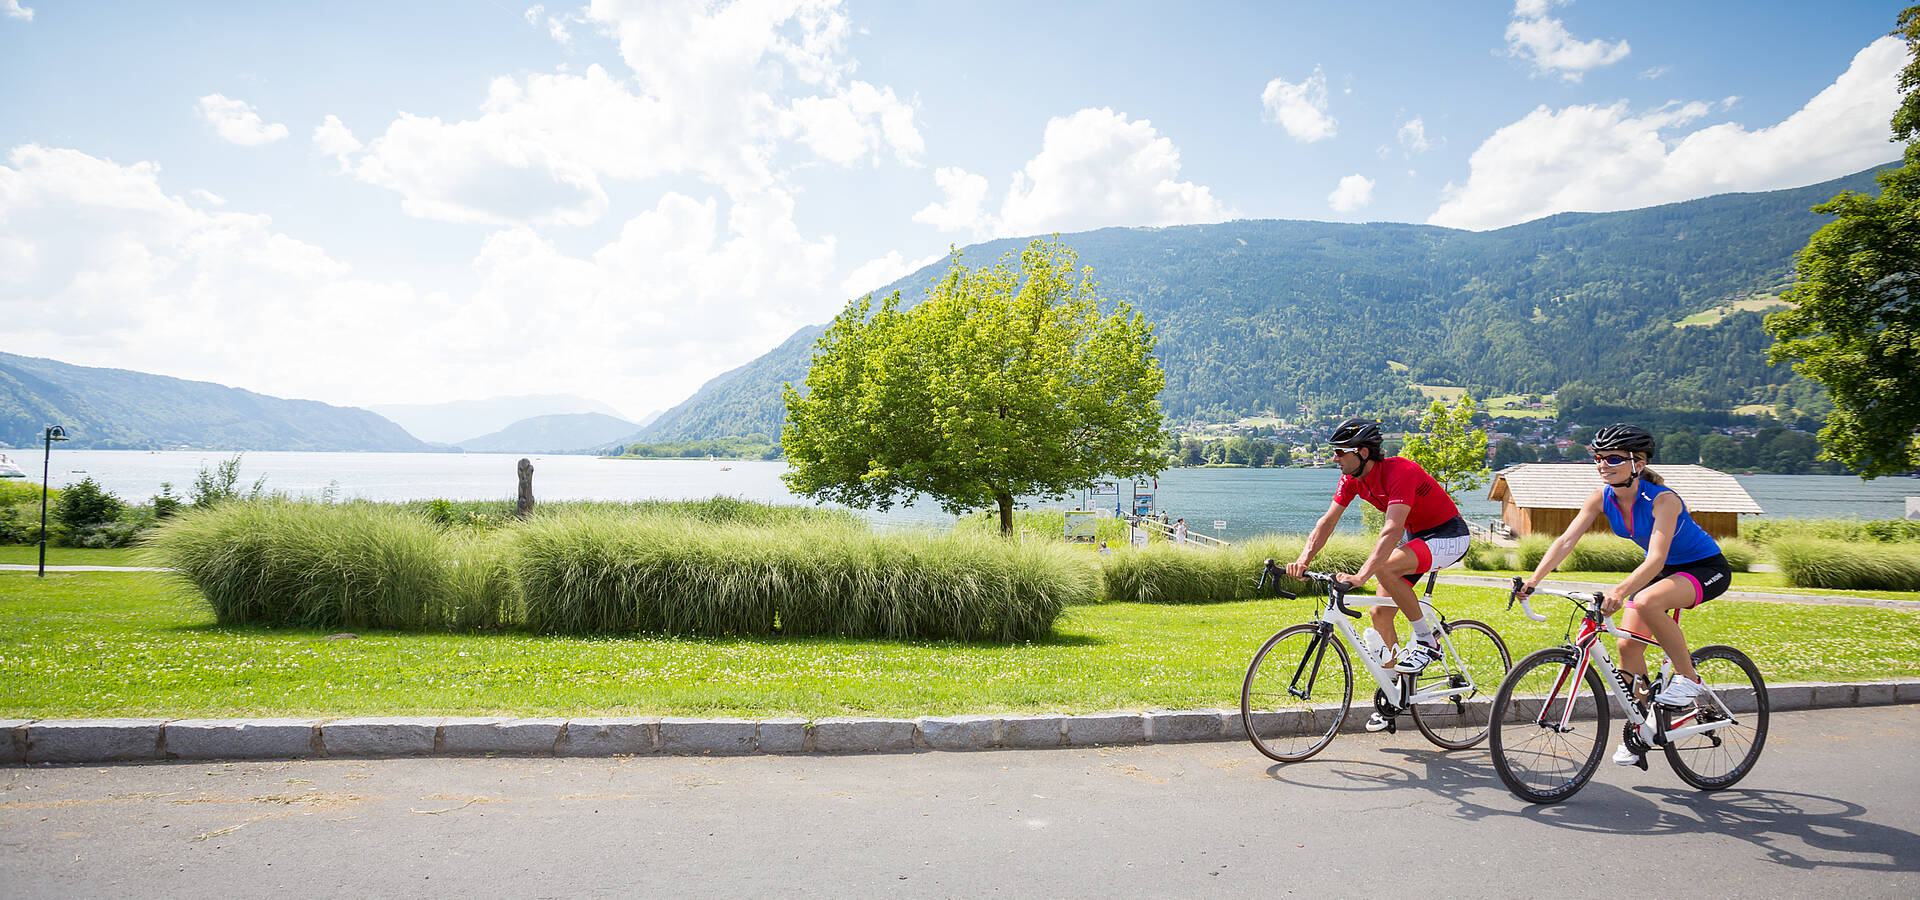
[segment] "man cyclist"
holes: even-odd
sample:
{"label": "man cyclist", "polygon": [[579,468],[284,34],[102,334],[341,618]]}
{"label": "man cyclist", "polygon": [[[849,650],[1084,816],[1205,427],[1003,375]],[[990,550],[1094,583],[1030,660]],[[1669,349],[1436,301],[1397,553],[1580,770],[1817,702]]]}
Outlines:
{"label": "man cyclist", "polygon": [[[1421,574],[1457,563],[1465,554],[1470,540],[1468,527],[1448,492],[1414,460],[1381,456],[1382,433],[1377,423],[1353,417],[1336,428],[1328,439],[1342,474],[1329,510],[1319,519],[1298,559],[1287,567],[1288,575],[1302,577],[1316,554],[1323,548],[1349,504],[1357,496],[1385,513],[1385,523],[1371,552],[1357,572],[1338,576],[1356,587],[1375,577],[1410,623],[1415,637],[1400,653],[1392,670],[1414,675],[1442,656],[1439,643],[1421,609],[1413,586]],[[1394,607],[1379,606],[1371,611],[1371,624],[1389,646],[1399,643],[1394,625]],[[1376,712],[1366,725],[1368,731],[1385,730],[1388,721]]]}
{"label": "man cyclist", "polygon": [[[1653,700],[1663,705],[1682,706],[1692,702],[1703,690],[1679,621],[1679,610],[1690,609],[1725,593],[1733,573],[1717,542],[1692,519],[1679,495],[1663,485],[1665,480],[1648,465],[1657,447],[1652,434],[1633,425],[1617,424],[1598,431],[1590,445],[1603,486],[1591,493],[1564,533],[1552,545],[1517,593],[1530,593],[1571,553],[1578,541],[1604,514],[1614,534],[1634,541],[1646,552],[1644,562],[1605,595],[1601,611],[1611,614],[1625,608],[1619,623],[1628,631],[1653,637],[1674,667],[1675,675]],[[1622,638],[1618,643],[1621,672],[1644,679],[1648,675],[1644,644]],[[1612,758],[1619,765],[1643,765],[1642,756],[1624,742]]]}

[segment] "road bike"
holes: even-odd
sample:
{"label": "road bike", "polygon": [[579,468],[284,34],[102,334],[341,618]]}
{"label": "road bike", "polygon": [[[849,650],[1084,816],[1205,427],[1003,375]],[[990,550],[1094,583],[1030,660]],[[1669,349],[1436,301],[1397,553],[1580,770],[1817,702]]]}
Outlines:
{"label": "road bike", "polygon": [[[1603,594],[1542,588],[1532,594],[1571,599],[1582,612],[1576,635],[1569,619],[1569,642],[1528,655],[1509,672],[1495,695],[1490,746],[1498,775],[1513,793],[1536,804],[1568,800],[1592,778],[1608,742],[1609,693],[1624,715],[1623,742],[1639,756],[1635,764],[1644,771],[1651,748],[1660,747],[1674,771],[1690,786],[1709,791],[1731,787],[1751,771],[1765,743],[1769,714],[1767,689],[1756,666],[1741,650],[1720,644],[1696,648],[1690,655],[1707,690],[1683,707],[1670,707],[1651,700],[1672,676],[1671,660],[1664,661],[1657,680],[1632,679],[1615,666],[1601,633],[1657,647],[1655,639],[1620,628],[1601,609]],[[1516,577],[1513,596],[1529,619],[1545,623],[1549,617],[1534,612]]]}
{"label": "road bike", "polygon": [[[1398,715],[1411,714],[1417,727],[1431,742],[1446,749],[1466,749],[1487,737],[1492,706],[1490,696],[1512,663],[1505,643],[1493,628],[1474,619],[1447,619],[1431,605],[1434,577],[1430,572],[1421,604],[1424,618],[1440,624],[1434,630],[1444,654],[1417,676],[1393,672],[1390,658],[1367,651],[1348,620],[1362,615],[1346,603],[1352,587],[1329,573],[1307,572],[1305,580],[1326,587],[1328,602],[1316,605],[1313,620],[1281,630],[1263,643],[1250,662],[1241,693],[1241,716],[1246,735],[1261,753],[1280,762],[1304,761],[1327,746],[1342,727],[1351,706],[1354,680],[1351,656],[1356,655],[1377,686],[1373,705],[1393,733]],[[1278,588],[1284,570],[1268,559],[1257,583],[1257,590],[1271,589],[1277,595],[1292,600],[1298,595]],[[1390,598],[1377,598],[1364,606],[1392,604]]]}

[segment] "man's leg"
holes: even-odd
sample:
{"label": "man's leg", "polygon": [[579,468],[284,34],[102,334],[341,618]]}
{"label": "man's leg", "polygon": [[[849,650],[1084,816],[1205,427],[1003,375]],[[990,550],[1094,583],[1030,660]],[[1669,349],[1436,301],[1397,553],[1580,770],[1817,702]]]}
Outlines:
{"label": "man's leg", "polygon": [[[1397,548],[1386,560],[1376,578],[1381,590],[1385,591],[1413,626],[1416,638],[1431,643],[1435,642],[1423,615],[1414,586],[1405,577],[1425,571],[1421,555],[1409,544]],[[1380,607],[1375,616],[1384,613],[1391,627],[1392,608]],[[1389,635],[1389,630],[1379,628],[1376,617],[1376,628],[1384,636]]]}

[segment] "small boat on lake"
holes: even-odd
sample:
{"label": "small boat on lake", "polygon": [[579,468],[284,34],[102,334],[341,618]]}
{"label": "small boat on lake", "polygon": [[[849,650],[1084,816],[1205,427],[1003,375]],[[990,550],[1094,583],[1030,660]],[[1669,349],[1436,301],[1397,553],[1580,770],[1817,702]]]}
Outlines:
{"label": "small boat on lake", "polygon": [[0,454],[0,479],[24,478],[28,477],[26,472],[4,454]]}

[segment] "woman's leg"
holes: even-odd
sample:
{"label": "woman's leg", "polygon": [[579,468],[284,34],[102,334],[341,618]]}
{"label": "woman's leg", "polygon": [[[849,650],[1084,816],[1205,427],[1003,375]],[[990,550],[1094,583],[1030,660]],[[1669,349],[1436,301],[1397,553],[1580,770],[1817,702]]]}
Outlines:
{"label": "woman's leg", "polygon": [[[1698,589],[1693,581],[1680,574],[1659,581],[1637,593],[1632,607],[1622,611],[1621,623],[1626,629],[1653,637],[1670,660],[1676,672],[1696,682],[1700,679],[1691,661],[1689,648],[1681,628],[1670,616],[1671,610],[1691,608],[1697,601]],[[1618,645],[1622,667],[1639,675],[1648,675],[1643,645],[1635,641],[1621,640]]]}

